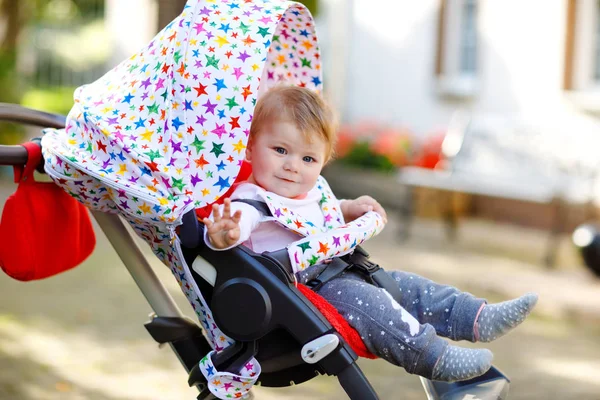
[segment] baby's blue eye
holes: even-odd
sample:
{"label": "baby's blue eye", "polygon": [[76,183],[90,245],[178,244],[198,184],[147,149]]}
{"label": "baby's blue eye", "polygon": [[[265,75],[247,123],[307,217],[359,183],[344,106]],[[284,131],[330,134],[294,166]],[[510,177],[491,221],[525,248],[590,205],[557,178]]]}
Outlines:
{"label": "baby's blue eye", "polygon": [[313,157],[308,156],[304,156],[306,157],[303,157],[303,161],[308,163],[316,161]]}
{"label": "baby's blue eye", "polygon": [[280,154],[286,154],[286,150],[284,148],[280,147],[275,147],[274,150]]}

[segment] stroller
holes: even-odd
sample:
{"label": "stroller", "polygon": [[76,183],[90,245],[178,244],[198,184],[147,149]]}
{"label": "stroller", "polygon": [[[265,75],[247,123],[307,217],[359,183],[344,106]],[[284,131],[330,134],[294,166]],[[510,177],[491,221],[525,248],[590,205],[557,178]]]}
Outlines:
{"label": "stroller", "polygon": [[[322,83],[319,51],[311,15],[302,4],[281,1],[225,2],[190,0],[180,16],[164,28],[149,45],[95,82],[77,89],[74,106],[67,118],[4,104],[0,109],[0,119],[46,127],[41,142],[45,171],[55,182],[89,208],[156,314],[145,326],[155,342],[169,344],[189,374],[187,383],[200,389],[199,399],[222,398],[245,398],[255,382],[272,388],[302,383],[320,374],[336,375],[350,399],[378,399],[377,395],[359,368],[355,351],[295,285],[293,272],[335,256],[335,263],[373,265],[359,245],[378,232],[376,216],[367,215],[355,224],[334,227],[356,234],[354,243],[341,251],[321,255],[292,253],[291,247],[277,252],[257,254],[242,246],[223,252],[214,252],[203,245],[203,227],[198,221],[198,214],[226,196],[233,183],[244,177],[241,171],[253,107],[258,95],[276,83],[303,85],[320,92]],[[485,374],[471,381],[449,384],[421,379],[429,399],[502,399],[508,394],[508,379],[494,367]],[[157,257],[170,268],[199,318],[200,325],[182,315],[130,235],[125,221],[148,243]],[[1,146],[0,163],[5,165],[26,164],[28,155],[23,147]]]}

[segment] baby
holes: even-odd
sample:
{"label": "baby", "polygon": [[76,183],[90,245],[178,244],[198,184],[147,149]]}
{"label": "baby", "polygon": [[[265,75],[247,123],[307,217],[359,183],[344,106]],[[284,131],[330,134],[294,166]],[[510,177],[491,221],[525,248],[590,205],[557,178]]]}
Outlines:
{"label": "baby", "polygon": [[[522,322],[537,302],[537,294],[528,294],[507,302],[492,304],[452,287],[433,282],[415,274],[399,271],[386,272],[397,282],[402,295],[399,303],[385,290],[369,283],[361,273],[349,270],[334,278],[318,289],[317,293],[330,302],[359,334],[370,352],[413,373],[430,379],[450,382],[469,379],[483,374],[490,368],[493,356],[489,350],[464,348],[449,344],[442,336],[450,339],[487,342],[497,339]],[[316,183],[323,167],[331,158],[336,137],[334,119],[330,110],[320,96],[309,90],[292,86],[278,86],[265,93],[257,102],[251,127],[246,157],[253,169],[249,180],[238,185],[222,206],[214,205],[211,216],[205,219],[205,243],[214,250],[224,250],[242,244],[259,253],[281,249],[298,240],[298,235],[247,203],[230,201],[238,199],[262,200],[258,192],[265,192],[283,205],[318,226],[325,226],[325,218],[320,205],[321,195]],[[374,198],[365,195],[353,200],[336,201],[346,223],[352,221],[370,211],[378,212],[387,223],[386,211]],[[310,281],[327,267],[326,263],[313,266],[296,274],[300,282]]]}

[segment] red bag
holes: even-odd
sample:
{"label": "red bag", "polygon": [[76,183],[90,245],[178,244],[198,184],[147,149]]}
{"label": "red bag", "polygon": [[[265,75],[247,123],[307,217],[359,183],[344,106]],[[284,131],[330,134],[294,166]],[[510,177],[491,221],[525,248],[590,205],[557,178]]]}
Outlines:
{"label": "red bag", "polygon": [[10,276],[17,280],[26,281],[46,278],[70,269],[84,261],[93,251],[95,244],[95,236],[87,209],[62,189],[51,182],[35,182],[33,172],[42,159],[40,145],[30,142],[24,144],[28,152],[28,161],[26,166],[14,166],[15,181],[18,185],[17,191],[6,200],[0,223],[0,267]]}

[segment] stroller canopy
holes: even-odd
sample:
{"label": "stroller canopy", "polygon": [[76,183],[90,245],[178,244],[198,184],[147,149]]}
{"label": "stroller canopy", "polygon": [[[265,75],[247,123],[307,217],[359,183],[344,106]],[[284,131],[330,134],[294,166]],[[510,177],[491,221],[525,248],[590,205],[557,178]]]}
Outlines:
{"label": "stroller canopy", "polygon": [[[219,351],[233,343],[218,327],[183,255],[175,227],[180,224],[185,213],[217,201],[231,186],[241,169],[257,97],[271,86],[281,83],[303,86],[319,92],[322,86],[320,55],[312,17],[302,4],[287,1],[237,0],[190,0],[180,16],[162,30],[145,48],[110,71],[96,82],[78,88],[75,94],[75,104],[68,116],[65,129],[47,129],[42,140],[46,171],[56,183],[91,209],[121,214],[150,246],[159,259],[169,267],[199,318],[213,349]],[[288,246],[289,261],[295,271],[326,259],[348,253],[356,246],[379,232],[384,225],[379,214],[371,212],[341,227],[342,217],[325,232],[308,236]],[[233,390],[244,396],[261,373],[259,363],[253,358],[238,375],[226,372],[215,372],[208,354],[201,362],[202,371],[209,382],[211,392],[221,398],[228,398]],[[322,178],[318,184],[326,198],[329,188]],[[326,206],[336,207],[338,202],[331,193],[332,204]]]}
{"label": "stroller canopy", "polygon": [[[143,219],[177,225],[187,209],[202,207],[213,202],[226,192],[236,178],[243,160],[253,112],[258,95],[277,83],[293,84],[320,91],[322,86],[320,56],[313,20],[309,12],[302,4],[283,1],[211,1],[189,0],[181,16],[168,25],[142,50],[120,64],[94,83],[80,87],[75,93],[75,105],[69,114],[66,130],[47,130],[43,146],[60,159],[107,186],[106,192],[91,204],[91,208],[110,209]],[[59,179],[61,173],[48,172]]]}

